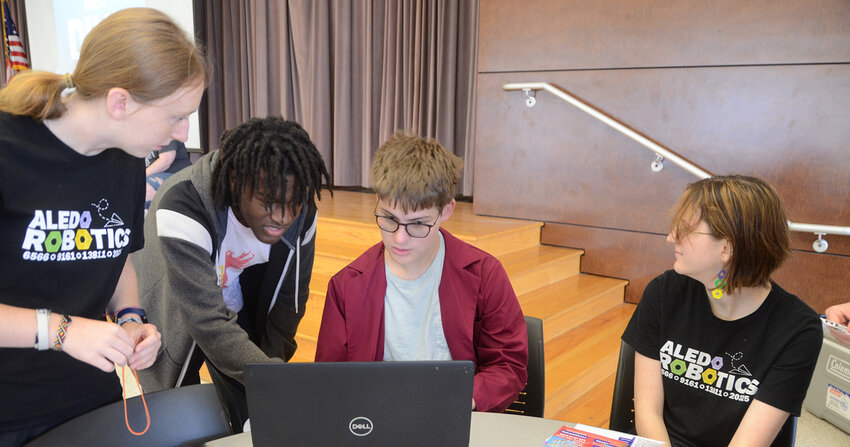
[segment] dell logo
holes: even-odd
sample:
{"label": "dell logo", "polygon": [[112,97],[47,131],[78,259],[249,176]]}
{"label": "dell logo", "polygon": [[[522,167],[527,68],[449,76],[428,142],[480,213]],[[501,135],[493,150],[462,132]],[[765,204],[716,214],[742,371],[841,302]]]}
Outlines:
{"label": "dell logo", "polygon": [[350,421],[349,426],[349,431],[356,436],[364,436],[368,435],[372,432],[373,426],[372,421],[365,417],[356,417]]}

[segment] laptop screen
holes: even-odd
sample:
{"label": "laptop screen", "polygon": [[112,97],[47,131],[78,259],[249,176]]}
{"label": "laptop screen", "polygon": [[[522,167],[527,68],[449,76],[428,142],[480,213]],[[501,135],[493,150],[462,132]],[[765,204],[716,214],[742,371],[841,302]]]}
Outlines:
{"label": "laptop screen", "polygon": [[468,446],[469,439],[474,367],[472,361],[408,361],[401,362],[281,363],[248,364],[245,368],[245,379],[252,437],[254,446],[379,445],[404,445],[409,447],[442,446]]}

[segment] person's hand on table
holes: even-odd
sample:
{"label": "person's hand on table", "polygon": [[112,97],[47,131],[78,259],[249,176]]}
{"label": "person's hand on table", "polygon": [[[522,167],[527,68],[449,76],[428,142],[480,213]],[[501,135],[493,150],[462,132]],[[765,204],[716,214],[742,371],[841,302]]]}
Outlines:
{"label": "person's hand on table", "polygon": [[850,302],[846,303],[832,306],[825,310],[825,314],[828,319],[834,322],[847,326],[850,321]]}
{"label": "person's hand on table", "polygon": [[850,323],[850,302],[842,304],[835,305],[828,308],[825,312],[827,319],[844,326],[844,330],[828,326],[831,335],[835,339],[846,346],[850,346],[850,328],[848,328],[848,323]]}

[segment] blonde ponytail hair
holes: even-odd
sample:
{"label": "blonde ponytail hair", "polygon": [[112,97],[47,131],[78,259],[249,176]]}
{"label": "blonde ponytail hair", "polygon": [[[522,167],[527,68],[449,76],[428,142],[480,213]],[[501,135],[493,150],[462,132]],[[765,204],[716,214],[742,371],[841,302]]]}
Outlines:
{"label": "blonde ponytail hair", "polygon": [[[162,12],[148,8],[129,8],[111,14],[92,29],[84,40],[77,65],[70,77],[74,87],[73,95],[85,101],[105,96],[111,88],[125,88],[137,102],[146,103],[168,96],[181,88],[197,82],[207,85],[209,81],[205,58],[186,33]],[[18,115],[26,115],[38,120],[59,118],[66,110],[61,97],[66,87],[66,76],[42,71],[28,71],[17,74],[7,86],[0,91],[0,111]]]}

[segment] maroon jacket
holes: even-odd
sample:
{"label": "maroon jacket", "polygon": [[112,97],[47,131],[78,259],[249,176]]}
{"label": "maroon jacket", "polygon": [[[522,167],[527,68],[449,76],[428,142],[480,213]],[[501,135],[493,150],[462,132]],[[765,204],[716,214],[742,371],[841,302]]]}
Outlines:
{"label": "maroon jacket", "polygon": [[[445,241],[445,257],[439,293],[440,307],[444,333],[453,360],[472,360],[476,366],[473,395],[478,411],[502,412],[511,403],[526,384],[528,353],[526,328],[521,308],[503,267],[497,259],[483,251],[457,239],[444,229],[440,229]],[[329,283],[317,345],[316,361],[382,361],[384,352],[384,301],[387,285],[386,281],[383,243],[378,243],[334,276]]]}

